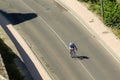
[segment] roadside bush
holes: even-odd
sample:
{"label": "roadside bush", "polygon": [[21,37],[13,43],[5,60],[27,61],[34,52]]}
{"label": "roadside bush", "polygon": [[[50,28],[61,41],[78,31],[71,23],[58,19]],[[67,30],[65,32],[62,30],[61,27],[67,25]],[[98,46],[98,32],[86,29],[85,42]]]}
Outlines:
{"label": "roadside bush", "polygon": [[[111,27],[112,30],[115,35],[117,35],[118,38],[120,38],[120,3],[117,2],[117,0],[78,0],[84,2],[86,3],[86,1],[89,6],[88,9],[94,12],[100,16],[99,18],[102,19],[103,23],[105,23],[106,26]],[[101,15],[101,2],[99,1],[102,1],[103,7],[103,15]],[[90,2],[91,1],[93,2]]]}
{"label": "roadside bush", "polygon": [[[93,10],[92,11],[97,13],[98,15],[102,17],[103,17],[103,22],[108,26],[114,28],[120,29],[120,3],[117,3],[116,0],[102,0],[103,2],[103,11],[104,15],[102,16],[101,13],[101,5],[100,0],[89,0],[91,1],[88,0],[87,1],[87,2],[89,5],[90,5],[89,10]],[[88,2],[93,1],[95,1],[93,2],[95,3],[90,2],[92,3],[88,3]],[[81,0],[85,2],[86,2],[86,1],[87,0]]]}
{"label": "roadside bush", "polygon": [[104,9],[104,23],[108,26],[113,27],[111,28],[116,28],[120,29],[120,4],[119,4],[115,2],[107,2],[103,4],[105,5]]}
{"label": "roadside bush", "polygon": [[92,4],[91,4],[89,8],[89,10],[90,10],[97,13],[99,15],[101,15],[101,10],[99,9],[101,9],[100,5]]}

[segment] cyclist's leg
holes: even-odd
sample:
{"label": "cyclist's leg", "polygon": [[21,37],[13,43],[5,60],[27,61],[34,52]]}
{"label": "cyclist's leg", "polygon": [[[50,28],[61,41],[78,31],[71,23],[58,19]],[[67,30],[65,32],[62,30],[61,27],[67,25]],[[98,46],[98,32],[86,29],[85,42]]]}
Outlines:
{"label": "cyclist's leg", "polygon": [[70,55],[73,59],[75,56],[75,52],[74,48],[70,50]]}
{"label": "cyclist's leg", "polygon": [[73,57],[75,57],[75,49],[73,49],[72,54]]}
{"label": "cyclist's leg", "polygon": [[73,50],[73,49],[70,49],[70,55],[72,58]]}

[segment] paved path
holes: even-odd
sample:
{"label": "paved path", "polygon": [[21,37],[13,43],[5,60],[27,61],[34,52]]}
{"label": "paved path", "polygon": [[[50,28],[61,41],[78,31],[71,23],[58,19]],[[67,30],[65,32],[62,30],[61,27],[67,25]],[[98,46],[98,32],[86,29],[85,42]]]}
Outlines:
{"label": "paved path", "polygon": [[89,32],[90,31],[93,36],[94,37],[102,44],[104,48],[108,50],[113,57],[120,63],[120,40],[112,33],[110,29],[105,26],[95,15],[91,12],[81,3],[76,0],[54,0],[56,1],[62,5],[64,7],[70,10],[68,11],[75,16],[86,28],[86,30],[87,28]]}

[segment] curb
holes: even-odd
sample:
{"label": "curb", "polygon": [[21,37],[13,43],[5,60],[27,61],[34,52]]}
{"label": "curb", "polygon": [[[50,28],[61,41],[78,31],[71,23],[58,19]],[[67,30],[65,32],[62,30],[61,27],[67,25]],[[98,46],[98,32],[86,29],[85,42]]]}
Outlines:
{"label": "curb", "polygon": [[[109,52],[111,56],[113,56],[115,60],[119,63],[120,63],[120,56],[119,52],[120,54],[120,48],[119,50],[120,42],[118,38],[117,40],[117,37],[103,24],[93,13],[89,11],[86,7],[76,0],[68,1],[70,0],[55,0],[55,2],[56,2],[66,9],[67,9],[69,13],[70,13],[80,22],[81,22],[82,25],[92,34],[94,38],[98,40],[105,49]],[[73,6],[76,8],[74,8],[70,5],[74,3],[75,4],[77,4]],[[103,34],[106,32],[108,32],[107,34]],[[89,14],[90,15],[85,15],[85,14]],[[87,12],[84,12],[85,11]],[[100,24],[97,24],[98,23]]]}
{"label": "curb", "polygon": [[34,80],[52,80],[50,76],[39,61],[38,60],[37,58],[32,51],[28,46],[27,44],[17,31],[15,30],[12,24],[9,24],[11,23],[7,20],[6,19],[1,13],[0,16],[0,17],[2,21],[0,23],[2,26],[2,27],[9,37],[10,37],[11,41],[12,41],[19,52],[25,64],[28,69]]}
{"label": "curb", "polygon": [[[31,60],[33,63],[39,74],[40,76],[41,74],[42,79],[45,80],[52,80],[41,64],[38,60],[34,54],[31,50],[23,39],[13,27],[10,23],[9,25],[7,25],[8,28],[13,35],[16,39],[21,47],[23,48],[25,52]],[[33,75],[33,77],[35,80],[36,80],[36,77],[37,79],[38,80],[39,80],[36,75],[34,75],[32,74],[35,72],[33,71],[34,72],[30,75]],[[22,57],[23,59],[23,54],[21,55]],[[24,62],[26,63],[28,63],[28,61]],[[26,68],[28,68],[31,66],[29,65],[30,66]],[[31,71],[29,68],[30,72],[31,72]],[[23,60],[25,61],[24,58]],[[25,64],[27,65],[29,64]],[[16,45],[16,44],[15,43],[15,45]],[[32,69],[32,68],[31,67],[31,69]]]}

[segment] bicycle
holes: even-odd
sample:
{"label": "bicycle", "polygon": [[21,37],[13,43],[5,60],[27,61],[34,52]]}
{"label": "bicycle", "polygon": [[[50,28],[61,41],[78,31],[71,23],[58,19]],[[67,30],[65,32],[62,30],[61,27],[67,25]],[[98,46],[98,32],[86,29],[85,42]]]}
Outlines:
{"label": "bicycle", "polygon": [[76,43],[71,42],[69,44],[70,56],[73,58],[75,58],[75,49],[77,52],[77,48],[75,44]]}
{"label": "bicycle", "polygon": [[70,50],[70,56],[73,58],[75,58],[75,49],[73,48],[71,49]]}

